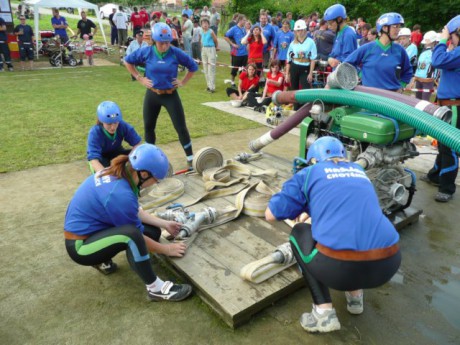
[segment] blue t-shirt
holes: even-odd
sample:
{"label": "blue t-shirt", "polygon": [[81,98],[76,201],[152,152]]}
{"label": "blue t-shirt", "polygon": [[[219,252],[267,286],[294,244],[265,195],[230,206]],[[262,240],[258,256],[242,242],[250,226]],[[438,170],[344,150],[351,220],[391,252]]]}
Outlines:
{"label": "blue t-shirt", "polygon": [[[0,41],[6,42],[7,40],[7,32],[5,31],[0,31]],[[5,20],[1,17],[0,18],[0,26],[6,26],[6,24]]]}
{"label": "blue t-shirt", "polygon": [[434,78],[436,73],[435,74],[436,70],[432,67],[432,52],[433,54],[432,48],[429,48],[422,51],[418,59],[417,68],[415,73],[415,77],[424,78]]}
{"label": "blue t-shirt", "polygon": [[87,157],[88,161],[95,159],[101,159],[104,154],[117,151],[122,147],[123,139],[133,147],[141,142],[141,138],[132,126],[124,121],[120,121],[116,132],[113,138],[106,134],[102,125],[96,125],[91,128],[88,135],[87,152]]}
{"label": "blue t-shirt", "polygon": [[201,37],[202,46],[205,47],[215,47],[215,44],[210,29],[208,29],[207,32],[201,31],[199,34]]}
{"label": "blue t-shirt", "polygon": [[329,161],[325,161],[301,170],[283,185],[282,191],[276,194],[271,199],[268,206],[277,220],[294,219],[305,211],[310,215],[312,223],[312,235],[317,242],[336,250],[365,250],[388,247],[398,242],[399,235],[392,224],[382,212],[373,186],[361,167],[355,163],[343,162],[336,163]]}
{"label": "blue t-shirt", "polygon": [[286,60],[287,60],[287,52],[290,44],[294,39],[294,34],[292,31],[284,32],[283,30],[279,30],[275,37],[274,44],[274,46],[277,50],[277,59],[281,61]]}
{"label": "blue t-shirt", "polygon": [[297,65],[308,66],[310,65],[310,62],[304,62],[295,59],[306,59],[315,60],[317,57],[317,50],[316,46],[314,42],[311,38],[306,37],[306,38],[302,43],[294,41],[290,43],[287,53],[288,62],[292,62]]}
{"label": "blue t-shirt", "polygon": [[[51,24],[54,25],[68,25],[67,21],[66,21],[65,17],[61,16],[58,18],[57,18],[53,16],[51,19]],[[60,36],[61,37],[67,37],[67,33],[65,28],[55,28],[55,34]]]}
{"label": "blue t-shirt", "polygon": [[245,29],[240,27],[237,25],[235,25],[226,32],[225,37],[229,38],[232,42],[238,45],[238,48],[231,47],[231,55],[234,56],[247,56],[248,54],[247,48],[246,45],[241,44],[241,41],[243,37],[245,37],[246,33]]}
{"label": "blue t-shirt", "polygon": [[338,32],[335,39],[332,50],[329,56],[338,60],[342,62],[353,52],[357,49],[357,39],[355,31],[353,29],[346,25],[343,29]]}
{"label": "blue t-shirt", "polygon": [[191,19],[193,14],[193,13],[192,9],[188,8],[190,9],[184,9],[182,10],[182,14],[187,14],[189,19]]}
{"label": "blue t-shirt", "polygon": [[447,46],[445,41],[442,41],[433,49],[432,62],[433,67],[441,70],[441,76],[438,88],[437,95],[439,99],[460,99],[460,45],[451,51],[447,51]]}
{"label": "blue t-shirt", "polygon": [[128,181],[124,179],[118,179],[113,176],[106,176],[100,177],[99,173],[88,177],[78,188],[69,204],[65,217],[64,229],[78,235],[87,235],[110,228],[130,224],[135,225],[142,233],[145,229],[138,216],[139,208],[138,200]]}
{"label": "blue t-shirt", "polygon": [[416,59],[418,52],[418,50],[415,44],[411,43],[406,49],[406,51],[408,55],[410,61],[415,57]]}
{"label": "blue t-shirt", "polygon": [[263,52],[265,53],[272,45],[276,35],[276,31],[272,25],[270,24],[268,24],[263,27],[264,28],[261,27],[263,31],[263,33],[267,41],[263,48]]}
{"label": "blue t-shirt", "polygon": [[30,25],[26,25],[20,24],[14,28],[14,32],[16,33],[22,30],[23,32],[23,34],[22,35],[18,35],[18,39],[20,43],[32,43],[33,31]]}
{"label": "blue t-shirt", "polygon": [[174,88],[173,80],[177,78],[179,65],[185,66],[190,72],[194,72],[198,70],[198,67],[195,61],[181,49],[171,46],[162,58],[154,46],[143,47],[135,51],[130,55],[125,57],[125,61],[133,65],[145,64],[145,74],[148,79],[152,80],[154,89],[165,90]]}
{"label": "blue t-shirt", "polygon": [[383,46],[378,39],[376,41],[363,45],[350,55],[343,61],[353,65],[358,68],[361,68],[362,85],[370,87],[374,87],[386,90],[394,91],[409,83],[414,73],[405,49],[400,44],[390,44],[387,46]]}

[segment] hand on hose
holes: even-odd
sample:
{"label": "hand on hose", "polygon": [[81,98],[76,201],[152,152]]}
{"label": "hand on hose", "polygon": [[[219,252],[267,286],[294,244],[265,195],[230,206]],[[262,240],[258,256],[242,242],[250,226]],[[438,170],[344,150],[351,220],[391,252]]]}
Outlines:
{"label": "hand on hose", "polygon": [[179,243],[174,243],[168,244],[166,245],[166,249],[164,254],[171,257],[183,257],[187,248],[187,246],[185,243],[181,242]]}
{"label": "hand on hose", "polygon": [[174,221],[165,221],[165,223],[163,227],[165,228],[165,230],[173,236],[177,236],[179,232],[181,227],[181,223]]}

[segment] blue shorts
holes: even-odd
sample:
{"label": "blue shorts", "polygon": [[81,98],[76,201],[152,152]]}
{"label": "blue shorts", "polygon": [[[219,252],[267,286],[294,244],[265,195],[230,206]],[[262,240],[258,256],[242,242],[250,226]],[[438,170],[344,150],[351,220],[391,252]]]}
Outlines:
{"label": "blue shorts", "polygon": [[29,61],[34,59],[34,55],[33,44],[31,43],[21,43],[23,44],[19,44],[19,48],[20,58],[21,61],[25,61],[27,57]]}

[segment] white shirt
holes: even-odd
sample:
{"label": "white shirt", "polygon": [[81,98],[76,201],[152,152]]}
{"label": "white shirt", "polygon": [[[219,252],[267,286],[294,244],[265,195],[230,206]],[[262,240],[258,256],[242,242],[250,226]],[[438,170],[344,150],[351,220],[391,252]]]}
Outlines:
{"label": "white shirt", "polygon": [[209,11],[205,11],[203,10],[200,15],[202,17],[207,17],[209,19],[211,15],[211,12]]}
{"label": "white shirt", "polygon": [[112,20],[115,24],[118,30],[119,29],[127,29],[127,25],[128,19],[127,15],[123,12],[117,11],[114,15]]}
{"label": "white shirt", "polygon": [[189,19],[188,19],[184,22],[183,27],[185,27],[185,30],[182,30],[183,37],[191,38],[192,34],[193,26],[192,21]]}

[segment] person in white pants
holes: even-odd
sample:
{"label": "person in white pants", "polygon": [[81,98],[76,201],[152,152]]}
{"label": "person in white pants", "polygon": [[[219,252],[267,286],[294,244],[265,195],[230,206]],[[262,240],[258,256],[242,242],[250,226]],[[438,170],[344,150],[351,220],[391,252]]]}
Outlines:
{"label": "person in white pants", "polygon": [[202,55],[203,69],[205,74],[207,85],[207,92],[211,93],[215,93],[215,85],[216,63],[216,52],[218,49],[218,41],[216,36],[214,32],[210,28],[210,21],[206,18],[202,18],[201,21],[202,32],[200,34],[200,41],[202,45]]}

